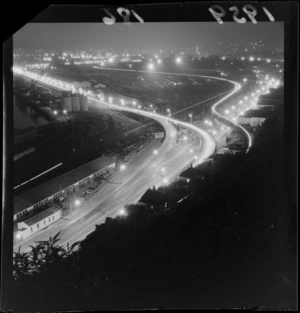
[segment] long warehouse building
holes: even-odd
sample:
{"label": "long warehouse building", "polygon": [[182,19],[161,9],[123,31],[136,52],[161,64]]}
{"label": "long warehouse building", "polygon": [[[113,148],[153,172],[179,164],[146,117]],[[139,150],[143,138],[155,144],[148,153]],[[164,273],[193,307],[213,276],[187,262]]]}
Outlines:
{"label": "long warehouse building", "polygon": [[40,208],[46,204],[53,202],[54,199],[71,193],[79,189],[80,186],[92,182],[94,178],[100,175],[107,175],[111,174],[115,166],[115,162],[114,159],[103,156],[55,178],[49,181],[39,185],[29,190],[14,197],[14,221],[19,221],[20,219],[24,219],[29,211],[33,213],[33,210]]}

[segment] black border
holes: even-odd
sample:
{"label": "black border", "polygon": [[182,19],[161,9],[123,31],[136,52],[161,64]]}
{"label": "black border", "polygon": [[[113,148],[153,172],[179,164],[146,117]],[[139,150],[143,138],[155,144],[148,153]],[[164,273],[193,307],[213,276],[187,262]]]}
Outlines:
{"label": "black border", "polygon": [[[214,4],[220,5],[228,12],[229,7],[236,5],[240,8],[245,4],[252,4],[258,9],[259,17],[257,17],[258,22],[269,21],[264,13],[260,14],[263,6],[267,7],[277,21],[284,21],[284,42],[285,74],[284,80],[285,90],[285,110],[284,114],[285,126],[285,201],[289,216],[298,216],[297,206],[298,202],[297,191],[298,183],[297,179],[298,127],[298,109],[297,105],[299,98],[298,94],[299,70],[298,56],[299,52],[298,40],[299,14],[299,6],[297,1],[269,1],[265,2],[243,1],[205,1],[201,2],[146,3],[142,4],[99,5],[94,4],[74,5],[52,5],[37,15],[45,6],[40,7],[36,4],[30,6],[26,3],[18,6],[17,11],[15,4],[11,3],[11,8],[6,8],[8,15],[14,16],[6,23],[3,46],[3,123],[4,127],[3,134],[3,145],[5,152],[3,156],[3,182],[2,209],[1,268],[1,310],[6,311],[13,308],[13,294],[9,292],[12,281],[12,240],[13,218],[12,179],[13,175],[12,146],[11,138],[13,133],[12,120],[13,113],[11,104],[12,100],[12,61],[13,40],[10,36],[29,21],[38,23],[69,22],[102,22],[102,18],[106,15],[102,8],[109,8],[112,12],[119,6],[134,9],[147,22],[168,22],[209,21],[217,23],[207,9]],[[296,247],[291,247],[289,253],[289,261],[296,266],[297,252]],[[297,229],[290,229],[291,236],[297,237]],[[231,15],[227,14],[223,21],[232,21]],[[119,17],[116,22],[123,22]],[[30,13],[25,11],[29,9]]]}

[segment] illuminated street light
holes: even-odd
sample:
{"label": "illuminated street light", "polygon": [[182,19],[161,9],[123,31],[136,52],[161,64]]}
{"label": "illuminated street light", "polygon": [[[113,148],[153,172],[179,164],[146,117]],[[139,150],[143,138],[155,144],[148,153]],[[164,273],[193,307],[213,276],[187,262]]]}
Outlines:
{"label": "illuminated street light", "polygon": [[163,63],[162,62],[161,59],[158,59],[157,62],[159,64]]}
{"label": "illuminated street light", "polygon": [[75,207],[76,206],[79,206],[81,203],[79,199],[76,199],[74,202]]}
{"label": "illuminated street light", "polygon": [[141,109],[141,105],[140,106],[139,104],[138,109]]}
{"label": "illuminated street light", "polygon": [[192,149],[190,149],[190,153],[193,153],[195,151]]}
{"label": "illuminated street light", "polygon": [[246,100],[248,100],[248,97],[246,96],[243,98]]}
{"label": "illuminated street light", "polygon": [[231,108],[234,110],[235,108],[234,104]]}
{"label": "illuminated street light", "polygon": [[154,64],[153,63],[149,63],[148,66],[148,70],[154,70]]}
{"label": "illuminated street light", "polygon": [[111,58],[110,57],[108,61],[110,62],[108,63],[113,63],[113,61],[114,61],[112,57]]}
{"label": "illuminated street light", "polygon": [[55,115],[59,114],[58,113],[57,110],[54,110],[53,113]]}
{"label": "illuminated street light", "polygon": [[127,213],[125,209],[123,207],[121,210],[120,208],[119,215],[123,216],[127,216]]}
{"label": "illuminated street light", "polygon": [[244,77],[243,82],[247,82],[248,80],[249,79],[245,78]]}
{"label": "illuminated street light", "polygon": [[225,114],[228,115],[230,113],[229,110],[225,110]]}
{"label": "illuminated street light", "polygon": [[17,232],[16,235],[16,239],[18,239],[18,240],[22,238],[22,236],[21,232]]}
{"label": "illuminated street light", "polygon": [[188,139],[187,136],[185,136],[182,138],[186,141]]}
{"label": "illuminated street light", "polygon": [[168,178],[163,178],[163,184],[168,184],[169,182]]}
{"label": "illuminated street light", "polygon": [[178,56],[175,60],[177,64],[181,64],[182,63],[182,59],[179,57]]}
{"label": "illuminated street light", "polygon": [[253,62],[255,59],[255,58],[251,56],[250,58],[249,56],[249,61]]}
{"label": "illuminated street light", "polygon": [[126,165],[125,164],[121,164],[120,169],[122,171],[126,169]]}
{"label": "illuminated street light", "polygon": [[155,150],[152,152],[156,155],[159,153],[157,152],[159,151]]}
{"label": "illuminated street light", "polygon": [[133,103],[134,107],[136,105],[136,101],[133,101],[132,105]]}
{"label": "illuminated street light", "polygon": [[241,100],[240,99],[239,104],[243,104],[243,100]]}
{"label": "illuminated street light", "polygon": [[65,114],[67,114],[67,110],[64,109],[63,112]]}

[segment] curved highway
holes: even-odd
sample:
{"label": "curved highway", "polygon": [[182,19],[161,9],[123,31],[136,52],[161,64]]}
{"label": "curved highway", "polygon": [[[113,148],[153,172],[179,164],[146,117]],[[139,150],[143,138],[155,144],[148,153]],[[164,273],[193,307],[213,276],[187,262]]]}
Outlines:
{"label": "curved highway", "polygon": [[[166,131],[166,137],[161,146],[157,139],[143,149],[139,154],[126,165],[126,169],[123,172],[117,171],[111,177],[109,182],[102,187],[96,194],[79,208],[73,212],[72,220],[66,219],[62,219],[58,221],[50,227],[42,230],[39,232],[20,242],[15,243],[14,250],[21,244],[23,249],[27,250],[35,241],[46,240],[61,230],[60,238],[63,245],[70,244],[83,239],[95,229],[95,225],[104,222],[107,217],[113,217],[120,214],[120,210],[126,205],[138,201],[145,191],[150,187],[166,184],[170,181],[181,171],[191,163],[200,163],[214,152],[215,148],[215,143],[211,136],[206,132],[192,124],[180,121],[173,118],[150,112],[126,107],[122,107],[102,101],[93,97],[89,97],[89,105],[99,106],[100,104],[109,108],[131,112],[152,118],[162,124]],[[198,136],[188,136],[186,141],[177,142],[177,134],[174,124],[177,124],[188,129]],[[35,75],[32,78],[46,85],[53,85],[57,88],[69,90],[65,83],[55,83],[49,78],[43,78]],[[214,109],[220,104],[240,89],[235,84],[235,89],[214,104]],[[193,76],[215,78],[207,76],[190,74]],[[25,74],[22,70],[19,74]],[[156,150],[157,154],[152,153]],[[214,78],[224,80],[226,79]]]}

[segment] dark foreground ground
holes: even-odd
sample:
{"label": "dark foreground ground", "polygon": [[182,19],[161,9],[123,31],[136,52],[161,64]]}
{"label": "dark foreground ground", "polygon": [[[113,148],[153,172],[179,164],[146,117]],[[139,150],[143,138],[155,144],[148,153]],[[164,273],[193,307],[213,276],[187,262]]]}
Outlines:
{"label": "dark foreground ground", "polygon": [[[191,197],[168,209],[144,207],[134,205],[128,208],[128,215],[108,220],[80,244],[79,252],[61,251],[52,239],[36,248],[28,255],[15,255],[16,282],[14,291],[14,310],[51,310],[147,308],[251,308],[278,309],[296,309],[296,208],[290,207],[285,188],[285,165],[282,111],[278,110],[273,115],[256,134],[254,146],[247,155],[237,156],[220,171],[217,178],[209,182]],[[38,255],[42,256],[43,264]],[[31,268],[32,275],[28,275]]]}

